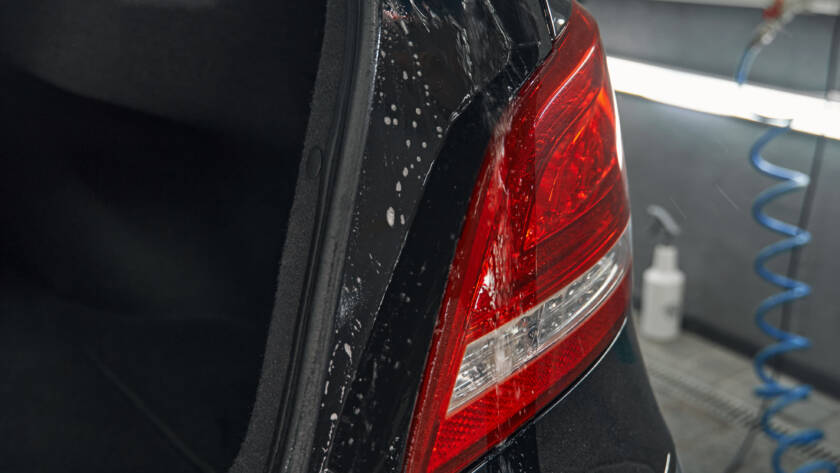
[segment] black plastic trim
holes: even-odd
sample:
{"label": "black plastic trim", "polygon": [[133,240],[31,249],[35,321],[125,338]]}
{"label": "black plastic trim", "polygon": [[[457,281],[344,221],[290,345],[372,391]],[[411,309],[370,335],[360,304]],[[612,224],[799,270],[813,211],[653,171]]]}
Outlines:
{"label": "black plastic trim", "polygon": [[[317,431],[312,428],[319,416],[319,395],[327,373],[323,370],[331,353],[327,343],[333,331],[334,315],[339,298],[342,264],[351,227],[350,211],[354,203],[364,142],[367,131],[373,80],[375,73],[375,52],[361,46],[376,41],[375,22],[371,20],[374,9],[370,2],[334,0],[329,2],[328,13],[343,12],[342,17],[333,16],[333,21],[342,22],[344,27],[341,81],[333,115],[334,126],[329,134],[330,143],[321,175],[321,191],[316,222],[316,233],[308,271],[307,282],[300,311],[296,351],[290,362],[294,375],[288,378],[289,396],[284,404],[284,419],[278,431],[275,450],[268,471],[298,472],[310,469],[313,458],[311,454]],[[311,116],[309,129],[322,127],[321,117]]]}

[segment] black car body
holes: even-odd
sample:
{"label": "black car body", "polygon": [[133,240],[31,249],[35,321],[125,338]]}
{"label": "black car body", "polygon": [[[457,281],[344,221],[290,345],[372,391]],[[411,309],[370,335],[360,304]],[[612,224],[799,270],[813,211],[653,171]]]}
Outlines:
{"label": "black car body", "polygon": [[[421,396],[437,378],[429,378],[432,346],[440,338],[442,309],[453,266],[489,150],[518,96],[582,21],[591,21],[581,6],[562,0],[437,0],[327,1],[326,6],[252,0],[239,4],[209,1],[95,2],[71,7],[56,0],[41,0],[4,8],[3,70],[6,152],[2,202],[5,346],[18,354],[0,372],[5,378],[0,469],[7,471],[89,471],[400,472],[428,453],[415,444]],[[679,471],[674,448],[648,384],[625,299],[615,322],[558,389],[508,430],[477,447],[457,470],[484,472]]]}

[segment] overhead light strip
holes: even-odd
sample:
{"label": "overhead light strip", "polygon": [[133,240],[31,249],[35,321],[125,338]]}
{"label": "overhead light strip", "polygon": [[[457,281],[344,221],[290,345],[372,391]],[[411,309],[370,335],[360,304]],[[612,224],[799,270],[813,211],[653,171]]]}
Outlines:
{"label": "overhead light strip", "polygon": [[608,63],[613,87],[617,92],[636,96],[653,101],[686,109],[715,115],[734,117],[755,122],[764,122],[763,118],[791,120],[791,128],[798,132],[840,140],[840,102],[788,91],[750,84],[738,86],[734,80],[664,67],[616,57],[608,57]]}

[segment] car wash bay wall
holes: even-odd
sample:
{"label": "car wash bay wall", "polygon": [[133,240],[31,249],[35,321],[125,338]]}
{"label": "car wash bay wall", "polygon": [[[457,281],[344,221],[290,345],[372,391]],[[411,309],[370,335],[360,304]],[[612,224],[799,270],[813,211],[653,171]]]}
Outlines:
{"label": "car wash bay wall", "polygon": [[[752,273],[753,257],[762,247],[780,238],[759,226],[751,217],[750,208],[755,195],[775,182],[756,173],[748,162],[748,150],[765,128],[760,124],[667,106],[633,96],[617,94],[632,198],[636,291],[639,295],[642,270],[649,266],[653,244],[645,209],[652,204],[664,206],[685,230],[678,243],[682,268],[687,274],[685,309],[686,325],[747,353],[770,342],[753,324],[753,311],[761,300],[777,291]],[[760,10],[644,0],[592,0],[584,4],[598,20],[607,54],[708,74],[731,77],[744,47],[761,18]],[[793,307],[792,329],[814,341],[813,349],[792,358],[788,368],[823,388],[840,394],[840,344],[835,342],[840,330],[840,293],[838,287],[840,261],[840,143],[828,139],[820,173],[812,177],[817,185],[814,203],[807,208],[813,240],[803,253],[798,277],[813,286],[813,295]],[[776,40],[760,54],[749,80],[802,93],[822,95],[827,75],[829,48],[834,18],[810,14],[796,18]],[[817,138],[804,134],[790,133],[774,141],[764,154],[770,161],[805,172],[810,172]],[[771,214],[796,223],[803,205],[803,192],[780,199],[767,208]],[[787,270],[788,256],[779,257],[770,267],[783,273]]]}

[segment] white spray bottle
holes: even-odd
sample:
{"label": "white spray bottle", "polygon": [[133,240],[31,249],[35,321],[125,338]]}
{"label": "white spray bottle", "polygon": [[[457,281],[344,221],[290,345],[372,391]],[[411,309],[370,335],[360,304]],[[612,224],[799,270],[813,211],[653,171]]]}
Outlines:
{"label": "white spray bottle", "polygon": [[647,210],[654,220],[654,232],[663,234],[663,241],[654,246],[652,266],[644,271],[641,303],[640,330],[643,337],[658,341],[671,341],[679,336],[681,328],[685,275],[678,267],[678,251],[673,242],[674,238],[680,234],[680,227],[663,207],[652,205]]}

